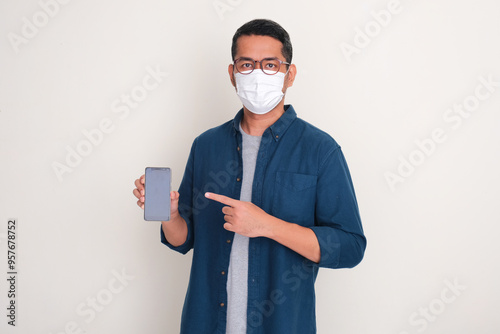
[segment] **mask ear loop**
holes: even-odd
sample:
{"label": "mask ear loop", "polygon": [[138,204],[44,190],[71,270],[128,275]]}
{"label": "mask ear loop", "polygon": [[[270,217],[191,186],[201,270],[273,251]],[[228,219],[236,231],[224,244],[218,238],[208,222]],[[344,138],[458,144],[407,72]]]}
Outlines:
{"label": "mask ear loop", "polygon": [[[289,72],[289,70],[292,64],[286,66],[288,66],[287,72],[286,70],[284,77],[285,76],[286,78],[286,76]],[[283,94],[286,95],[286,93]]]}
{"label": "mask ear loop", "polygon": [[286,72],[285,73],[285,77],[287,75],[292,64],[288,65],[285,65],[289,67],[288,68]]}

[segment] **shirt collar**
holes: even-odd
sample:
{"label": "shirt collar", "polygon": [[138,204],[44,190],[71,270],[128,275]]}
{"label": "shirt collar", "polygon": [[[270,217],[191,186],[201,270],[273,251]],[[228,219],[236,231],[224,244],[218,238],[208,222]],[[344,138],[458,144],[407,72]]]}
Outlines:
{"label": "shirt collar", "polygon": [[[291,124],[297,117],[297,115],[292,105],[285,105],[284,107],[285,111],[283,115],[273,124],[268,128],[274,140],[276,141],[280,140],[282,136],[286,131]],[[235,133],[240,131],[239,126],[244,113],[243,108],[238,111],[233,121],[233,128],[235,131]]]}

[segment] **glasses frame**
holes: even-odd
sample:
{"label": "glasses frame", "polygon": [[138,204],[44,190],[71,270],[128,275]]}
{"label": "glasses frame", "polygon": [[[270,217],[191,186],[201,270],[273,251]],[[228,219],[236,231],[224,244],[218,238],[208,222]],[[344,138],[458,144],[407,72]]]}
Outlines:
{"label": "glasses frame", "polygon": [[[289,63],[281,60],[276,57],[272,57],[264,58],[261,61],[252,59],[254,58],[245,57],[241,57],[236,59],[235,59],[233,63],[233,71],[236,70],[236,72],[245,75],[251,74],[256,68],[256,63],[260,63],[260,69],[264,74],[269,75],[274,75],[280,72],[281,66],[282,64],[289,65],[287,66],[292,65]],[[271,74],[265,72],[262,65],[262,62],[267,60],[274,60],[278,61],[280,65],[279,66],[276,72]],[[239,71],[235,63],[242,59],[252,61],[253,63],[253,68],[250,72],[246,73],[243,73]],[[287,71],[288,73],[288,68]]]}

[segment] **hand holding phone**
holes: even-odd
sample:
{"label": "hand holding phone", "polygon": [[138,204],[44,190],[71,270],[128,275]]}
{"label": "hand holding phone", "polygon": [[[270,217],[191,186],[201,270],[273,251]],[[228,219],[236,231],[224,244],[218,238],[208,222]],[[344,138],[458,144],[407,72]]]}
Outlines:
{"label": "hand holding phone", "polygon": [[162,167],[147,167],[145,171],[145,184],[144,217],[145,221],[170,221],[170,206],[171,172],[170,168]]}

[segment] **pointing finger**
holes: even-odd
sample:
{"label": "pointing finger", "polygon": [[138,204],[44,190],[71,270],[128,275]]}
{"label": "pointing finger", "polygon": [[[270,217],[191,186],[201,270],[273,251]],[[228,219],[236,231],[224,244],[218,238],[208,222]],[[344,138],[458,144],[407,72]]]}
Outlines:
{"label": "pointing finger", "polygon": [[229,206],[234,207],[239,201],[228,197],[226,196],[208,192],[206,194],[205,192],[205,197]]}

